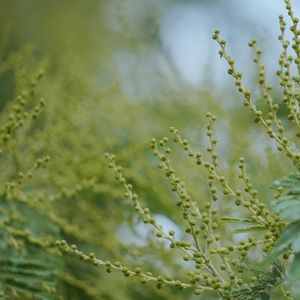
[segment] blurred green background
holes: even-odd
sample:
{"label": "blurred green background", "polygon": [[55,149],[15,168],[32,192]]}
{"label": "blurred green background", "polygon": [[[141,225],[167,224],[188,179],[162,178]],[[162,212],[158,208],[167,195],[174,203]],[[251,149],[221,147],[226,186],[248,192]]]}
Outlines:
{"label": "blurred green background", "polygon": [[[221,172],[229,178],[234,186],[239,187],[236,168],[240,155],[246,158],[248,171],[262,199],[267,202],[271,195],[269,187],[274,180],[286,174],[291,167],[288,160],[278,155],[274,146],[253,123],[253,115],[244,109],[224,66],[218,56],[218,48],[211,39],[214,27],[221,27],[240,68],[247,74],[246,82],[251,88],[256,82],[255,68],[251,64],[251,53],[247,48],[247,41],[254,37],[269,51],[265,58],[271,83],[275,80],[273,74],[279,50],[276,39],[278,33],[277,14],[284,13],[282,1],[179,1],[139,0],[76,1],[0,0],[1,47],[0,52],[0,105],[3,120],[10,102],[29,88],[41,62],[48,65],[45,76],[37,85],[31,99],[33,104],[42,96],[46,101],[46,108],[32,126],[21,132],[8,147],[8,154],[2,158],[4,169],[1,179],[3,184],[22,170],[27,170],[37,158],[43,155],[51,155],[51,164],[21,186],[25,194],[38,195],[43,199],[37,208],[16,207],[27,217],[26,225],[37,238],[49,233],[46,228],[52,228],[52,238],[76,243],[82,250],[93,251],[103,259],[121,260],[130,265],[140,264],[150,271],[184,276],[189,266],[178,260],[178,253],[171,255],[163,243],[154,244],[155,237],[140,221],[129,203],[124,199],[122,189],[114,180],[114,174],[108,170],[104,155],[105,151],[114,152],[145,205],[150,208],[165,228],[174,228],[182,235],[182,221],[175,205],[176,199],[149,148],[149,140],[153,137],[160,138],[168,134],[169,125],[178,128],[194,147],[204,152],[208,144],[205,134],[206,112],[211,110],[218,118],[216,129]],[[60,270],[57,287],[64,299],[214,299],[210,295],[194,296],[192,291],[167,288],[160,290],[151,285],[141,286],[137,280],[125,279],[119,274],[107,275],[105,271],[85,264],[72,257],[56,257],[49,268]],[[204,170],[194,165],[175,145],[171,158],[174,168],[186,183],[190,193],[202,205],[209,192],[206,186],[207,176]],[[25,248],[23,255],[27,257],[46,256],[42,249]],[[229,198],[219,205],[224,214],[231,213]],[[2,243],[2,255],[9,253],[11,245]],[[95,180],[91,188],[83,188],[85,180]],[[57,194],[59,201],[52,201],[51,195]],[[281,99],[275,88],[274,98]],[[296,12],[300,7],[295,2]],[[18,249],[15,256],[21,256]]]}

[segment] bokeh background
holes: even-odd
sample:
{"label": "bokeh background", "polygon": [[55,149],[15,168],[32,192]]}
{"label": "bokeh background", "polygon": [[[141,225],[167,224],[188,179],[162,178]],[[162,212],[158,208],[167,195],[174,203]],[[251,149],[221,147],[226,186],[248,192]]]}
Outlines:
{"label": "bokeh background", "polygon": [[[265,60],[271,75],[275,69],[274,60],[279,55],[280,45],[276,40],[278,33],[278,14],[285,14],[284,2],[280,0],[246,1],[241,2],[233,0],[226,1],[157,1],[153,0],[133,1],[79,1],[75,3],[67,1],[7,1],[1,0],[1,28],[10,27],[10,47],[17,47],[26,42],[31,42],[38,47],[38,53],[54,56],[72,56],[97,87],[108,86],[118,81],[127,97],[137,100],[151,100],[161,98],[164,91],[178,92],[184,88],[202,90],[207,83],[214,84],[217,91],[227,85],[229,81],[224,75],[224,63],[220,63],[217,51],[217,45],[210,40],[214,28],[221,28],[224,36],[229,40],[231,53],[236,57],[241,68],[249,68],[247,42],[253,38],[257,39],[266,51]],[[295,0],[294,7],[296,15],[299,11],[299,4]]]}
{"label": "bokeh background", "polygon": [[[67,222],[77,225],[84,235],[72,230],[58,230],[58,237],[73,242],[105,259],[125,260],[130,264],[138,263],[155,272],[184,273],[188,268],[175,256],[169,257],[169,251],[164,244],[154,244],[155,238],[135,214],[130,204],[124,199],[122,189],[114,180],[114,174],[109,171],[102,155],[107,151],[115,153],[119,162],[126,168],[126,173],[141,196],[143,203],[151,209],[166,230],[173,229],[183,235],[180,217],[175,204],[176,199],[162,173],[156,168],[157,162],[149,149],[149,138],[160,138],[168,134],[168,126],[175,126],[189,139],[194,147],[204,151],[208,144],[205,136],[206,112],[211,110],[218,117],[216,132],[222,172],[237,186],[236,165],[240,156],[245,156],[250,174],[262,199],[266,201],[272,196],[269,187],[274,180],[286,174],[291,167],[288,160],[278,155],[276,148],[253,123],[253,116],[244,108],[231,79],[227,74],[226,62],[220,60],[218,46],[211,38],[214,29],[219,27],[229,46],[229,50],[244,75],[246,84],[255,91],[257,79],[251,51],[246,44],[255,37],[264,51],[263,57],[270,82],[274,84],[274,97],[280,101],[281,93],[275,88],[278,83],[275,74],[279,54],[281,50],[277,37],[279,33],[278,14],[286,15],[283,0],[227,0],[194,1],[164,0],[138,0],[76,1],[0,0],[0,24],[1,32],[0,107],[2,111],[27,85],[26,80],[19,82],[12,65],[6,63],[14,52],[22,51],[22,77],[29,78],[41,60],[47,59],[49,65],[45,77],[38,86],[36,95],[46,99],[46,110],[30,134],[18,137],[16,160],[5,160],[13,166],[6,169],[7,176],[29,165],[41,153],[52,156],[50,167],[25,186],[25,190],[53,193],[63,189],[70,190],[87,178],[97,178],[93,189],[81,191],[72,198],[67,192],[53,209]],[[189,291],[170,289],[158,290],[151,286],[142,287],[136,280],[125,279],[120,275],[107,275],[104,270],[96,270],[71,258],[64,258],[62,270],[72,278],[64,277],[59,284],[65,299],[213,299],[208,295],[198,298]],[[200,201],[208,195],[205,171],[196,167],[174,146],[174,167],[187,184],[192,195]],[[230,208],[229,201],[220,205],[226,214]],[[294,11],[300,15],[300,3],[294,0]]]}

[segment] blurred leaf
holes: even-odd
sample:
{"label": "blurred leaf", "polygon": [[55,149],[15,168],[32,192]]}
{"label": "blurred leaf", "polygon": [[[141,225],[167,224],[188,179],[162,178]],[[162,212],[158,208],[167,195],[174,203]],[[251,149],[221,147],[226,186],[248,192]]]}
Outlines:
{"label": "blurred leaf", "polygon": [[293,173],[284,178],[280,180],[275,181],[272,187],[274,189],[284,189],[280,192],[281,194],[278,199],[271,200],[271,208],[277,213],[281,216],[281,218],[290,223],[300,220],[300,173]]}
{"label": "blurred leaf", "polygon": [[226,217],[222,217],[220,218],[221,222],[226,223],[254,223],[256,222],[251,219],[243,218],[236,218]]}
{"label": "blurred leaf", "polygon": [[249,232],[256,231],[265,230],[265,226],[263,225],[255,225],[251,226],[243,227],[235,228],[234,231],[236,233]]}

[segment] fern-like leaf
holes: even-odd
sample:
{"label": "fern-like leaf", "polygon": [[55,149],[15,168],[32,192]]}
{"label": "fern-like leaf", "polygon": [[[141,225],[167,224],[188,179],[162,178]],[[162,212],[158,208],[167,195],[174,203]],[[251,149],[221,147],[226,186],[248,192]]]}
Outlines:
{"label": "fern-like leaf", "polygon": [[270,299],[270,291],[278,285],[285,281],[287,277],[286,275],[284,266],[278,261],[275,261],[270,268],[263,268],[259,266],[248,264],[242,263],[235,265],[238,270],[248,271],[258,276],[256,282],[250,284],[246,287],[244,287],[233,289],[223,294],[224,299],[249,300],[257,299],[264,300]]}
{"label": "fern-like leaf", "polygon": [[273,211],[279,214],[284,221],[291,222],[300,221],[300,173],[293,173],[284,178],[280,180],[275,181],[272,188],[277,190],[281,189],[281,193],[279,197],[271,202],[271,207]]}

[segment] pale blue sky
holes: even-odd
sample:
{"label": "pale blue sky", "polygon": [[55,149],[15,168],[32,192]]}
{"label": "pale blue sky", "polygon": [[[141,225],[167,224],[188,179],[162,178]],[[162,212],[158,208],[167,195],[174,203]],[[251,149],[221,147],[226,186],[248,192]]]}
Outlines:
{"label": "pale blue sky", "polygon": [[[232,85],[232,81],[226,74],[228,68],[225,62],[220,60],[218,53],[219,47],[211,37],[215,28],[220,28],[223,36],[228,42],[228,51],[236,61],[237,68],[247,75],[249,82],[253,76],[251,72],[255,68],[251,61],[252,53],[248,46],[249,40],[256,38],[264,51],[264,59],[271,82],[277,67],[277,62],[281,49],[277,37],[279,33],[278,16],[283,13],[288,19],[283,0],[218,0],[202,1],[146,0],[117,0],[111,2],[105,15],[108,24],[113,32],[121,32],[124,27],[123,23],[118,21],[121,15],[126,21],[127,30],[126,34],[137,40],[138,48],[118,48],[114,55],[115,73],[129,99],[156,99],[166,92],[170,95],[170,91],[177,93],[188,86],[201,90],[206,84],[211,84],[221,90]],[[296,15],[300,16],[300,1],[293,0]],[[152,31],[158,30],[158,35],[152,40],[146,37]],[[116,2],[121,6],[115,6]],[[139,40],[143,39],[144,43]]]}
{"label": "pale blue sky", "polygon": [[[286,16],[283,0],[228,0],[224,1],[219,0],[209,4],[203,4],[200,2],[185,2],[177,3],[167,9],[161,19],[161,37],[165,48],[185,82],[194,86],[199,86],[206,75],[207,65],[214,70],[213,74],[221,74],[220,76],[216,76],[218,80],[224,77],[222,69],[222,65],[219,61],[217,53],[218,49],[217,45],[211,39],[212,32],[216,28],[221,28],[222,34],[229,42],[229,49],[237,59],[243,68],[245,68],[244,63],[249,61],[249,56],[251,53],[248,49],[247,44],[250,39],[257,38],[261,43],[266,53],[266,62],[270,72],[274,72],[276,68],[273,61],[277,61],[277,57],[280,50],[280,46],[276,36],[279,34],[278,15],[284,12]],[[296,15],[300,16],[300,1],[293,1]]]}

